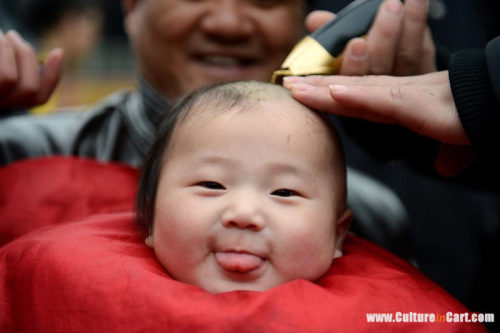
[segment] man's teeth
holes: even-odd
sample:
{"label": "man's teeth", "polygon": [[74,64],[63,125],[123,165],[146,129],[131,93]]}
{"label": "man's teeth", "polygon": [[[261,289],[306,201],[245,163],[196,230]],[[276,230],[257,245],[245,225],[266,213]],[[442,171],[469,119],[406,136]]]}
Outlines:
{"label": "man's teeth", "polygon": [[232,57],[220,56],[204,56],[204,61],[210,64],[221,66],[237,66],[241,64],[240,60]]}

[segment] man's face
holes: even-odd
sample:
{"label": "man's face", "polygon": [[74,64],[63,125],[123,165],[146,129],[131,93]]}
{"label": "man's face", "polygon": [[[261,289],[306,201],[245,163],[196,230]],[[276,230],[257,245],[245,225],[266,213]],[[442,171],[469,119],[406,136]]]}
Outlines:
{"label": "man's face", "polygon": [[260,103],[251,110],[237,111],[232,110],[214,114],[190,114],[175,132],[160,177],[157,194],[152,240],[152,245],[160,262],[175,279],[199,286],[214,293],[238,290],[252,290],[263,291],[295,279],[316,280],[330,268],[338,240],[337,219],[341,208],[337,206],[340,184],[336,167],[341,161],[332,161],[326,129],[312,113],[296,103],[281,102]]}
{"label": "man's face", "polygon": [[139,0],[126,17],[127,29],[137,56],[141,73],[153,86],[167,98],[175,98],[196,88],[210,83],[254,79],[268,82],[273,71],[279,68],[286,55],[303,34],[303,0]]}

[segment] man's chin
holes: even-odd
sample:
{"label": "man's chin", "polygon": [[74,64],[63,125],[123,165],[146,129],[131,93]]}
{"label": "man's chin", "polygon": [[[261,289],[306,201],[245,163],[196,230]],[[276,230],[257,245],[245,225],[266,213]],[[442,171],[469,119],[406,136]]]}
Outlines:
{"label": "man's chin", "polygon": [[199,66],[199,71],[194,72],[195,81],[200,82],[199,86],[208,84],[248,80],[269,81],[272,75],[272,71],[265,71],[259,66],[230,66],[226,67],[222,66]]}

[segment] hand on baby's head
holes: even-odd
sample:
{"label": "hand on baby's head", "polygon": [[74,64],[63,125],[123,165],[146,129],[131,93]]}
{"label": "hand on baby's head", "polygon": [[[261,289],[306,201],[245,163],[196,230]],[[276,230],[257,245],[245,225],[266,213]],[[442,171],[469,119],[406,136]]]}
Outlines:
{"label": "hand on baby's head", "polygon": [[144,166],[138,200],[138,212],[139,222],[147,225],[150,235],[147,242],[154,250],[160,262],[175,279],[200,286],[210,292],[223,292],[235,290],[266,290],[295,279],[316,280],[328,270],[334,257],[338,254],[350,221],[350,212],[346,208],[345,169],[341,146],[334,131],[323,118],[297,102],[281,87],[259,82],[239,82],[209,87],[193,92],[177,104],[159,128],[157,139]]}

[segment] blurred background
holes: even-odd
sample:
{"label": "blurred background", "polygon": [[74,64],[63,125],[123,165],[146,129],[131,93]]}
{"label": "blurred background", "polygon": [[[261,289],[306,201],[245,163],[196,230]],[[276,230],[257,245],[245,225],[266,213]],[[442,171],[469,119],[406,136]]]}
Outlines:
{"label": "blurred background", "polygon": [[0,27],[4,33],[11,29],[15,29],[38,50],[42,61],[45,53],[54,47],[63,47],[65,51],[65,61],[62,82],[53,96],[45,105],[30,110],[35,113],[46,113],[60,107],[86,104],[90,104],[118,89],[133,87],[135,76],[135,67],[133,59],[123,27],[123,19],[120,0],[0,0]]}

